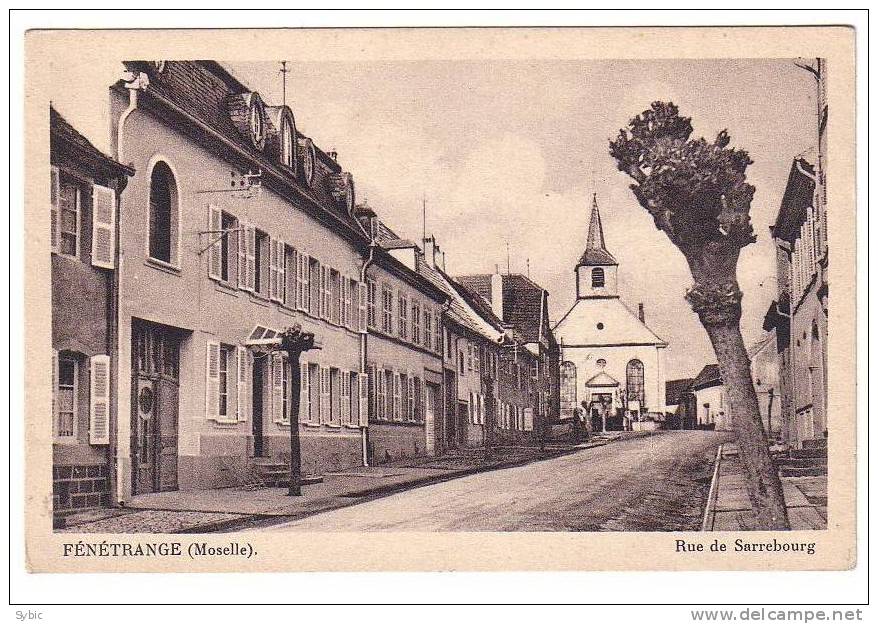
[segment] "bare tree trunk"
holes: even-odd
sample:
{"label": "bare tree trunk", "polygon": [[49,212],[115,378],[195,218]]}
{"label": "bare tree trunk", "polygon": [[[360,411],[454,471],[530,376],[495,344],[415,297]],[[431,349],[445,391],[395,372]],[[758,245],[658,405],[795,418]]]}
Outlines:
{"label": "bare tree trunk", "polygon": [[735,281],[726,281],[717,285],[701,279],[693,272],[697,285],[687,294],[687,298],[697,313],[711,340],[718,362],[723,382],[728,394],[733,425],[736,433],[740,457],[746,473],[749,497],[757,518],[758,528],[764,530],[790,530],[780,477],[769,452],[769,441],[762,425],[757,396],[752,381],[749,356],[746,351],[740,329],[741,293]]}

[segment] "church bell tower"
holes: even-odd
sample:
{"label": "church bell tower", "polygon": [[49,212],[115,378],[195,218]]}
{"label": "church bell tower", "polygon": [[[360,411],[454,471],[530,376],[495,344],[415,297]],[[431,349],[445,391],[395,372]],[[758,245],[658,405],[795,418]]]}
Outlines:
{"label": "church bell tower", "polygon": [[595,192],[593,200],[586,247],[575,269],[576,277],[577,299],[602,298],[618,298],[617,281],[618,262],[606,248],[600,215]]}

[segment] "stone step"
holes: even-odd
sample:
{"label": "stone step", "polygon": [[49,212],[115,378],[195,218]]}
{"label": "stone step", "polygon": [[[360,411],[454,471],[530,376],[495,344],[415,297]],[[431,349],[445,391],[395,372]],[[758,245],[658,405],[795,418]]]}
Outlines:
{"label": "stone step", "polygon": [[778,466],[797,467],[816,467],[825,466],[828,464],[828,460],[825,456],[823,457],[788,458],[780,458],[775,461]]}
{"label": "stone step", "polygon": [[827,448],[827,438],[813,438],[815,439],[802,440],[802,447],[807,449],[822,448]]}
{"label": "stone step", "polygon": [[827,475],[827,466],[803,467],[782,466],[780,469],[781,476],[786,477],[822,476]]}
{"label": "stone step", "polygon": [[798,459],[805,458],[827,458],[827,449],[825,448],[814,448],[790,449],[789,453],[789,457]]}

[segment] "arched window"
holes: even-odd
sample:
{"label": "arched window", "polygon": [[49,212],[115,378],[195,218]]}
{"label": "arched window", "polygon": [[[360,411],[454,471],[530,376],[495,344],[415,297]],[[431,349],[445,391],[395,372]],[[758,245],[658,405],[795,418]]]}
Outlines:
{"label": "arched window", "polygon": [[633,400],[640,401],[642,405],[645,400],[644,367],[643,363],[637,359],[633,359],[628,362],[626,369],[626,381],[627,395],[629,400]]}
{"label": "arched window", "polygon": [[175,178],[169,166],[164,161],[160,161],[153,167],[150,184],[149,243],[149,254],[151,258],[173,264],[177,262],[177,230],[178,196]]}
{"label": "arched window", "polygon": [[605,287],[605,274],[603,268],[594,268],[591,273],[592,285],[593,288]]}

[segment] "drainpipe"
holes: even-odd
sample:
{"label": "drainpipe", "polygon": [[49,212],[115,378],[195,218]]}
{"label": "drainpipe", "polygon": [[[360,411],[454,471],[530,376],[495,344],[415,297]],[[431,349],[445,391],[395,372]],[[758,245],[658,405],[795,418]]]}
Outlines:
{"label": "drainpipe", "polygon": [[[360,334],[360,371],[364,373],[368,373],[367,366],[367,349],[368,327],[368,300],[367,307],[366,330]],[[369,255],[363,262],[360,272],[360,284],[366,284],[366,273],[368,268],[372,263],[374,259],[374,252],[376,245],[374,237],[370,237],[369,250]],[[362,462],[364,467],[368,467],[368,426],[361,428],[361,442]]]}
{"label": "drainpipe", "polygon": [[[121,400],[119,389],[119,383],[123,373],[120,364],[121,357],[120,328],[121,277],[123,258],[121,247],[121,191],[117,195],[115,238],[116,236],[115,265],[112,281],[112,321],[113,327],[111,343],[114,378],[115,412],[116,422],[111,433],[112,452],[114,468],[111,478],[110,491],[115,493],[115,506],[124,506],[126,497],[125,485],[130,475],[130,443],[120,445],[120,441],[130,440],[130,418],[122,418],[124,407]],[[119,117],[116,135],[115,156],[117,161],[124,164],[124,134],[125,124],[130,115],[138,108],[138,94],[140,90],[145,90],[149,83],[148,76],[144,73],[127,72],[123,75],[129,95],[129,104]],[[126,431],[121,431],[124,422]]]}

